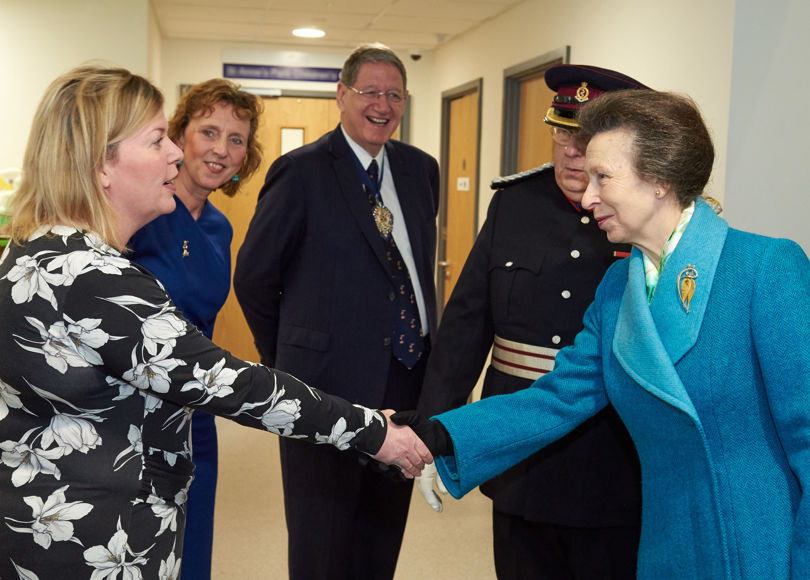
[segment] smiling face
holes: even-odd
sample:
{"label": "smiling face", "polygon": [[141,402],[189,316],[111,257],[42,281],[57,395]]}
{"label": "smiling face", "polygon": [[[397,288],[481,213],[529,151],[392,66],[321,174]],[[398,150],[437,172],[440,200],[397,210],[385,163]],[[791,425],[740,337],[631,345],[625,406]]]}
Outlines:
{"label": "smiling face", "polygon": [[677,224],[682,209],[667,184],[655,183],[642,179],[635,170],[635,155],[634,134],[628,130],[617,129],[600,133],[593,137],[587,147],[586,168],[589,178],[589,184],[582,198],[582,206],[592,212],[600,228],[606,232],[609,241],[615,243],[631,243],[653,258],[659,256],[667,239]]}
{"label": "smiling face", "polygon": [[239,172],[247,153],[247,146],[250,129],[250,121],[238,118],[231,104],[217,103],[211,112],[204,110],[190,120],[177,144],[184,150],[184,161],[178,179],[178,195],[188,194],[199,199],[205,199],[211,192],[230,180]]}
{"label": "smiling face", "polygon": [[580,203],[589,181],[585,168],[585,146],[581,141],[574,139],[565,146],[554,141],[553,150],[554,169],[556,182],[567,198],[576,203]]}
{"label": "smiling face", "polygon": [[160,215],[169,213],[175,209],[175,185],[173,181],[178,173],[176,165],[183,157],[181,150],[167,137],[167,119],[161,111],[136,132],[118,143],[115,159],[104,162],[100,174],[101,183],[117,216],[119,228],[119,238],[123,244],[141,227]]}
{"label": "smiling face", "polygon": [[[367,95],[359,95],[341,81],[337,89],[337,103],[340,110],[341,125],[352,139],[371,155],[376,156],[380,149],[397,129],[405,107],[405,100],[399,103],[391,103],[385,96]],[[386,92],[395,91],[407,96],[400,71],[394,65],[386,62],[367,62],[360,66],[353,87],[361,91]]]}

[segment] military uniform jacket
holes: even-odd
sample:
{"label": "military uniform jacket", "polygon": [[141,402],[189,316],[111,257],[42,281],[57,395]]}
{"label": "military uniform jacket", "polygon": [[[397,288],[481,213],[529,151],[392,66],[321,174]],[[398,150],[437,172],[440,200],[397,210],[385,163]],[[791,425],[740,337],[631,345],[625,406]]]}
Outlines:
{"label": "military uniform jacket", "polygon": [[[495,335],[508,340],[556,350],[573,343],[574,337],[582,328],[582,318],[607,267],[629,251],[629,247],[610,244],[588,212],[577,209],[557,186],[551,165],[500,181],[501,189],[494,194],[484,223],[444,312],[428,365],[419,411],[429,416],[463,405],[475,385],[488,356]],[[536,521],[578,526],[633,525],[640,523],[640,479],[638,462],[631,439],[610,406],[562,440],[541,451],[480,487],[500,511]],[[509,393],[528,387],[533,381],[487,367],[483,390],[483,397]]]}

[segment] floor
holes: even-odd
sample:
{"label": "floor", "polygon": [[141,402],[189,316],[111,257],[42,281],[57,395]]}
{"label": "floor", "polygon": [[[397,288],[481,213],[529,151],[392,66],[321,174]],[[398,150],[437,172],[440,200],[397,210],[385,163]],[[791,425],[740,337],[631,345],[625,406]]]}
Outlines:
{"label": "floor", "polygon": [[[277,439],[274,435],[247,428],[226,420],[217,419],[220,455],[220,467],[215,522],[215,533],[212,576],[214,580],[287,579],[286,556],[286,534],[279,467]],[[491,544],[490,501],[476,490],[459,501],[446,497],[443,513],[434,513],[415,490],[395,580],[490,580],[495,578]]]}

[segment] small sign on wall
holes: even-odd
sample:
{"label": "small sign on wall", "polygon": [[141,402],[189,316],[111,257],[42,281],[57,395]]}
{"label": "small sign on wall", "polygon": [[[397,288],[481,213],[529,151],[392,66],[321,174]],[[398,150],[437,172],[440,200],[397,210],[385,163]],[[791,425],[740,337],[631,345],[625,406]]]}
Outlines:
{"label": "small sign on wall", "polygon": [[457,191],[470,191],[470,177],[458,177],[457,180],[457,188],[456,186]]}
{"label": "small sign on wall", "polygon": [[223,63],[223,78],[232,78],[295,81],[321,82],[336,83],[339,79],[341,69],[337,68],[266,65]]}
{"label": "small sign on wall", "polygon": [[304,128],[293,128],[283,127],[281,130],[281,154],[283,155],[304,145]]}

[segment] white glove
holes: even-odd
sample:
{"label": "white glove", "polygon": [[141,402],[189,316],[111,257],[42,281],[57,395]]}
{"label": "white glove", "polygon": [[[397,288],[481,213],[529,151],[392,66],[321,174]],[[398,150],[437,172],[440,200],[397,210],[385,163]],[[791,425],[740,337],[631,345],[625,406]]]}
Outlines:
{"label": "white glove", "polygon": [[426,501],[435,512],[443,512],[443,504],[442,500],[436,492],[434,488],[434,481],[440,493],[446,495],[447,491],[438,473],[434,462],[426,465],[419,476],[416,476],[416,484],[419,491],[423,496]]}

